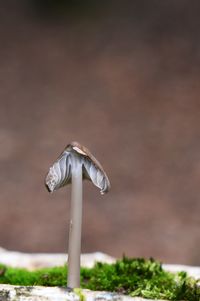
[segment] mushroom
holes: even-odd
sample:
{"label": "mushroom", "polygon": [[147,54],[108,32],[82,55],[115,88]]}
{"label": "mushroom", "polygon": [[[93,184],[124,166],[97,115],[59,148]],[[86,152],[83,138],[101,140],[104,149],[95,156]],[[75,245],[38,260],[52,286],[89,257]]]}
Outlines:
{"label": "mushroom", "polygon": [[69,143],[56,161],[50,168],[45,180],[45,184],[49,192],[52,192],[68,184],[72,184],[71,196],[70,211],[69,243],[68,252],[68,271],[67,286],[70,288],[80,287],[80,265],[81,243],[82,212],[82,180],[85,179],[89,180],[100,189],[101,194],[108,192],[110,188],[110,183],[108,178],[100,163],[97,160],[90,152],[87,148],[81,145],[77,142]]}

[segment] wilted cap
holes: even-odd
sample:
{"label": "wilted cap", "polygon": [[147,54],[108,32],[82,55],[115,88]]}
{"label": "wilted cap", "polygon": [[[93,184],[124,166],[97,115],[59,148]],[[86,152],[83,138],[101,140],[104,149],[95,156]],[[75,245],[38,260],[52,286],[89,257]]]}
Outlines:
{"label": "wilted cap", "polygon": [[48,191],[52,192],[70,183],[71,183],[71,179],[73,170],[73,166],[74,162],[78,163],[78,164],[82,165],[83,179],[87,179],[93,182],[94,185],[101,189],[101,194],[108,192],[110,188],[110,183],[108,178],[100,163],[97,160],[90,152],[87,148],[81,145],[77,142],[72,142],[72,143],[67,145],[67,146],[50,169],[46,177],[45,183]]}

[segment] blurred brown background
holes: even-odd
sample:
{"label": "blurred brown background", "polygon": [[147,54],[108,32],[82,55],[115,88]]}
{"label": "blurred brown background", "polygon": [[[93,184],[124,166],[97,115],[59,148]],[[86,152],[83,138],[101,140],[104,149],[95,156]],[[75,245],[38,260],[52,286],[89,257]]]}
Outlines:
{"label": "blurred brown background", "polygon": [[0,3],[0,192],[0,246],[13,250],[32,252],[65,252],[67,248],[70,187],[64,188],[51,195],[46,190],[43,184],[48,169],[67,143],[76,140],[88,147],[103,165],[110,178],[112,186],[110,193],[102,197],[97,189],[87,181],[84,186],[84,209],[82,247],[83,252],[102,251],[114,256],[120,255],[153,257],[166,262],[200,265],[200,120],[200,17],[200,2],[183,0],[171,1],[144,1],[140,0],[106,1],[7,0]]}

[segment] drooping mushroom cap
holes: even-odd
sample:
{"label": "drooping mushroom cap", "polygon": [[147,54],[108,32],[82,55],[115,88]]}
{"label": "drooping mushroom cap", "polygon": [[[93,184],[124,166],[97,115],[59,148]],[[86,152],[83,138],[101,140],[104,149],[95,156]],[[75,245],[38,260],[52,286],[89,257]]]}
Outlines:
{"label": "drooping mushroom cap", "polygon": [[71,183],[71,178],[75,162],[82,165],[83,179],[87,179],[91,181],[96,186],[100,189],[101,194],[108,192],[110,188],[110,183],[108,178],[100,163],[97,160],[90,152],[87,148],[81,145],[77,142],[72,142],[70,145],[69,143],[56,161],[50,168],[48,173],[46,177],[45,184],[49,192],[52,192],[70,183]]}

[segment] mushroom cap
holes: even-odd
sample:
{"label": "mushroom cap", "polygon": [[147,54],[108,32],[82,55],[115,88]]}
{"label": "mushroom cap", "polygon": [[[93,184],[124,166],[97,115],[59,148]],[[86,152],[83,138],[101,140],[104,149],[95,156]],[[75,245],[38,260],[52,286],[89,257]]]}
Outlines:
{"label": "mushroom cap", "polygon": [[100,189],[101,194],[108,192],[110,188],[110,182],[103,168],[96,158],[95,158],[87,148],[81,145],[77,142],[73,142],[68,144],[56,161],[50,168],[45,180],[45,184],[49,192],[53,192],[55,190],[59,189],[59,188],[71,183],[72,173],[75,164],[73,163],[75,162],[82,165],[82,170],[83,178],[91,181],[96,186]]}

